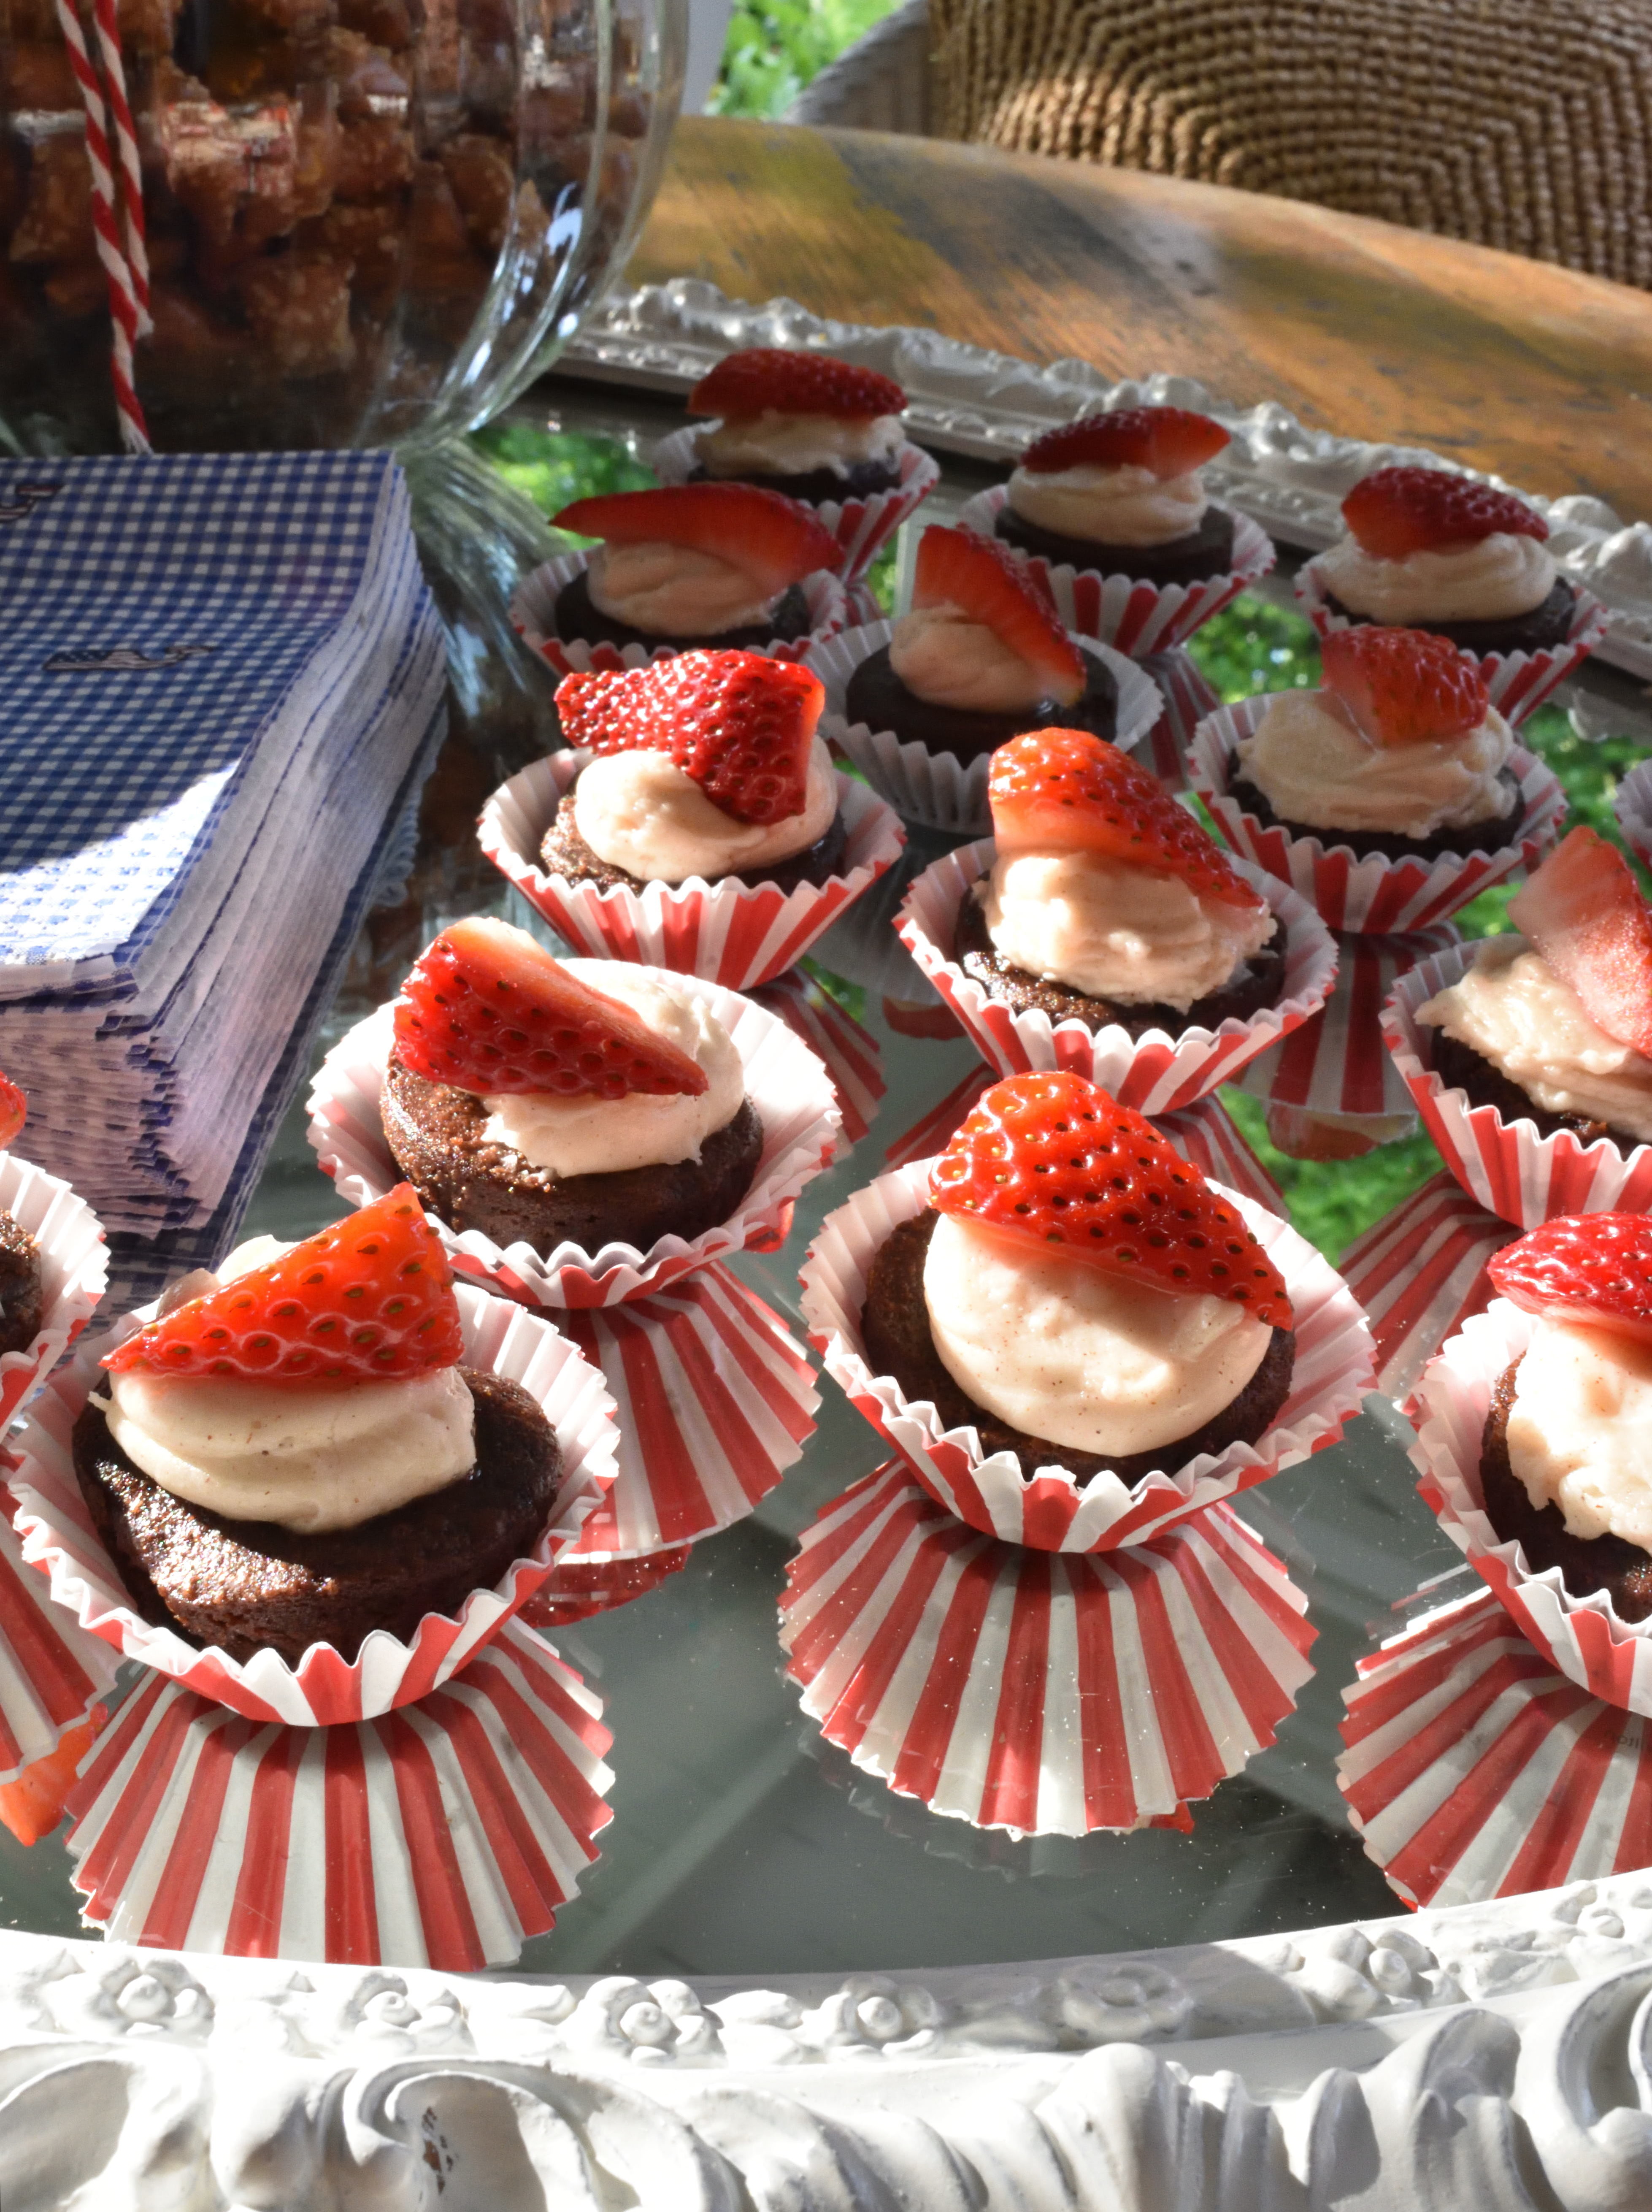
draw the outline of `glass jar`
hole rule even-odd
[[[116,0],[123,71],[140,162],[154,328],[134,348],[134,380],[152,443],[160,450],[397,445],[416,449],[479,425],[542,369],[623,260],[653,196],[680,95],[687,0]],[[94,235],[94,189],[82,105],[55,0],[0,0],[0,443],[25,453],[114,448],[118,430],[111,380],[112,302]],[[88,0],[87,45],[99,51]]]

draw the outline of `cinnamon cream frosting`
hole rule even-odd
[[[591,551],[586,580],[592,605],[610,617],[653,635],[670,637],[713,636],[762,623],[772,614],[773,599],[757,590],[750,574],[711,552],[662,541],[600,545]]]
[[[932,703],[965,710],[1012,713],[1036,708],[1047,696],[1048,685],[1032,665],[1013,652],[990,628],[971,620],[959,606],[947,603],[910,611],[895,624],[890,647],[890,669],[912,693]]]
[[[1589,1540],[1610,1534],[1652,1553],[1652,1345],[1605,1329],[1539,1319],[1518,1368],[1506,1431],[1510,1466],[1534,1508],[1558,1506],[1570,1534]]]
[[[1272,1331],[1229,1299],[1170,1293],[1005,1237],[977,1223],[944,1215],[938,1219],[926,1256],[923,1286],[932,1335],[941,1362],[973,1401],[1004,1421],[1056,1446],[1116,1457],[1154,1449],[1197,1431],[1234,1400],[1254,1375],[1268,1348]]]
[[[728,419],[698,431],[694,441],[698,458],[711,477],[726,478],[758,475],[804,475],[825,468],[845,476],[857,463],[889,460],[904,440],[900,416],[846,417],[767,409],[756,416]]]
[[[1009,480],[1008,503],[1017,515],[1035,526],[1075,538],[1133,546],[1157,546],[1188,534],[1200,526],[1209,503],[1198,471],[1162,479],[1146,468],[1128,465],[1111,468],[1091,463],[1046,472],[1018,467]]]
[[[1547,1112],[1577,1115],[1623,1130],[1640,1141],[1652,1142],[1652,1060],[1609,1036],[1591,1020],[1574,991],[1521,939],[1513,935],[1485,940],[1468,971],[1418,1010],[1418,1023],[1442,1030],[1490,1062]]]
[[[1497,532],[1479,539],[1418,551],[1398,560],[1383,559],[1365,551],[1351,536],[1341,538],[1316,560],[1315,569],[1324,587],[1351,611],[1390,625],[1508,618],[1531,611],[1546,599],[1558,576],[1556,562],[1541,541],[1527,534]]]
[[[1236,744],[1237,771],[1261,791],[1278,816],[1315,830],[1385,831],[1423,840],[1440,830],[1497,820],[1511,811],[1501,773],[1513,753],[1514,733],[1494,708],[1474,730],[1449,740],[1383,747],[1368,739],[1341,702],[1328,692],[1303,690],[1276,694],[1254,732]]]
[[[571,799],[579,834],[598,858],[636,878],[678,884],[695,876],[711,879],[751,868],[766,867],[807,849],[826,834],[837,812],[839,789],[826,744],[817,738],[812,743],[802,811],[768,824],[741,822],[713,803],[695,781],[662,752],[644,749],[585,758]]]

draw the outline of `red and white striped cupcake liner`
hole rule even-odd
[[[1449,1173],[1436,1175],[1352,1243],[1342,1255],[1340,1267],[1352,1295],[1365,1311],[1373,1333],[1377,1367],[1376,1388],[1409,1413],[1414,1386],[1429,1360],[1471,1316],[1484,1311],[1495,1294],[1487,1270],[1487,1261],[1520,1232],[1478,1205]]]
[[[87,1343],[48,1385],[10,1442],[8,1480],[23,1559],[46,1578],[52,1598],[77,1625],[125,1656],[252,1719],[311,1726],[370,1719],[422,1698],[465,1667],[544,1579],[616,1480],[618,1437],[604,1379],[568,1340],[534,1313],[458,1285],[465,1366],[519,1382],[538,1402],[556,1433],[563,1463],[555,1514],[529,1555],[515,1561],[495,1587],[471,1591],[455,1615],[426,1613],[410,1643],[375,1630],[350,1662],[330,1644],[313,1644],[296,1668],[268,1648],[244,1662],[189,1642],[175,1629],[139,1617],[119,1571],[94,1531],[75,1474],[70,1439],[74,1424],[100,1375],[100,1357],[154,1316],[151,1305]]]
[[[240,1717],[160,1676],[135,1692],[84,1762],[67,1808],[75,1821],[67,1839],[85,1918],[112,1938],[146,1947],[465,1972],[513,1962],[526,1939],[548,1930],[598,1853],[595,1838],[611,1817],[601,1701],[538,1635],[515,1620],[459,1675],[415,1704],[374,1719],[322,1728],[281,1726]]]
[[[1415,1418],[1418,1437],[1410,1454],[1421,1475],[1418,1489],[1448,1535],[1514,1618],[1522,1634],[1573,1682],[1608,1703],[1643,1716],[1652,1715],[1652,1620],[1625,1622],[1604,1590],[1576,1597],[1566,1588],[1558,1566],[1534,1572],[1520,1544],[1501,1540],[1484,1509],[1480,1470],[1484,1431],[1492,1391],[1499,1376],[1527,1348],[1534,1318],[1498,1297],[1444,1345],[1419,1379]]]
[[[533,569],[518,583],[508,608],[511,624],[525,645],[540,654],[560,676],[578,672],[641,668],[673,659],[689,647],[664,643],[648,647],[632,642],[621,647],[604,641],[564,640],[556,632],[556,606],[559,593],[588,568],[587,550],[562,555]],[[778,660],[802,662],[813,647],[834,635],[850,619],[850,600],[841,578],[823,569],[808,575],[801,584],[811,624],[805,636],[796,640],[773,639],[762,647],[746,648]]]
[[[1232,568],[1223,574],[1189,584],[1158,586],[1143,580],[1054,562],[996,539],[1016,561],[1042,579],[1067,628],[1113,645],[1136,658],[1181,644],[1200,628],[1271,571],[1278,556],[1271,538],[1251,518],[1235,510]],[[960,526],[986,538],[994,538],[997,517],[1008,502],[1008,483],[994,486],[970,498],[959,513]]]
[[[0,1431],[26,1407],[67,1349],[78,1340],[107,1287],[108,1261],[103,1227],[94,1212],[64,1182],[12,1152],[0,1152],[0,1206],[36,1242],[43,1302],[42,1325],[32,1342],[22,1350],[0,1354]]]
[[[1483,1207],[1527,1230],[1558,1216],[1599,1211],[1643,1212],[1652,1206],[1652,1145],[1637,1145],[1627,1152],[1606,1137],[1586,1145],[1568,1130],[1545,1138],[1529,1119],[1507,1123],[1493,1106],[1472,1106],[1465,1091],[1447,1088],[1431,1066],[1435,1030],[1417,1020],[1418,1011],[1442,989],[1461,979],[1473,963],[1479,946],[1473,942],[1431,957],[1397,980],[1382,1014],[1382,1032],[1390,1054],[1446,1164],[1467,1192]]]
[[[14,1781],[28,1767],[53,1753],[67,1733],[83,1723],[114,1686],[120,1661],[106,1642],[85,1630],[52,1600],[45,1578],[24,1564],[19,1539],[9,1523],[14,1503],[0,1486],[0,1787]]]
[[[835,1158],[841,1121],[834,1088],[823,1066],[788,1023],[746,998],[698,978],[660,973],[659,981],[701,998],[727,1031],[744,1064],[747,1095],[763,1127],[763,1145],[750,1190],[728,1220],[690,1240],[668,1235],[647,1250],[615,1240],[593,1254],[570,1242],[544,1255],[523,1241],[502,1249],[479,1231],[456,1231],[430,1215],[457,1276],[526,1305],[556,1309],[610,1306],[661,1290],[714,1261],[744,1249],[774,1250],[785,1240],[799,1191]],[[380,1101],[392,1043],[393,1005],[386,1004],[345,1034],[319,1069],[307,1102],[309,1142],[342,1198],[360,1207],[382,1197],[403,1178],[384,1135]]]
[[[892,1376],[875,1375],[868,1361],[861,1324],[867,1276],[875,1255],[895,1227],[926,1210],[932,1161],[926,1158],[884,1175],[826,1218],[803,1264],[801,1310],[811,1343],[823,1352],[827,1371],[934,1498],[958,1519],[1005,1542],[1063,1553],[1107,1552],[1145,1541],[1172,1523],[1260,1482],[1336,1442],[1372,1385],[1373,1358],[1370,1329],[1339,1274],[1283,1220],[1236,1192],[1225,1191],[1283,1274],[1295,1313],[1296,1361],[1291,1393],[1274,1425],[1255,1445],[1236,1443],[1219,1455],[1200,1454],[1174,1472],[1154,1473],[1129,1486],[1107,1469],[1082,1482],[1055,1461],[1030,1470],[1011,1451],[984,1455],[974,1425],[943,1430],[932,1403],[908,1401]]]
[[[819,732],[907,821],[952,834],[981,834],[992,829],[987,793],[991,754],[966,759],[847,719],[847,686],[859,665],[890,642],[894,625],[882,617],[842,629],[809,650],[808,664],[826,687],[826,702]],[[1154,680],[1125,654],[1096,639],[1070,633],[1072,641],[1087,653],[1103,659],[1116,682],[1118,694],[1113,743],[1122,751],[1139,747],[1160,728],[1166,714],[1165,701]]]
[[[788,1569],[780,1637],[805,1710],[855,1764],[939,1814],[1023,1833],[1074,1835],[1186,1821],[1186,1810],[1269,1744],[1311,1672],[1306,1599],[1250,1529],[1218,1505],[1145,1545],[1092,1557],[1054,1554],[999,1542],[965,1527],[926,1494],[897,1462],[857,1482],[816,1519]]]
[[[1358,1664],[1359,1679],[1346,1690],[1338,1782],[1366,1851],[1399,1894],[1413,1905],[1472,1904],[1635,1871],[1652,1862],[1652,1743],[1638,1717],[1581,1689],[1522,1637],[1496,1596],[1485,1589],[1429,1613]]]
[[[687,1566],[693,1547],[685,1543],[637,1557],[589,1560],[564,1554],[544,1584],[525,1602],[516,1619],[547,1634],[580,1620],[613,1610],[649,1593]]]
[[[804,884],[787,893],[773,884],[748,885],[731,876],[713,884],[694,877],[677,885],[652,881],[640,892],[623,884],[605,888],[544,872],[539,855],[560,801],[587,756],[566,750],[531,764],[490,795],[478,822],[477,836],[482,851],[556,933],[580,953],[660,967],[744,990],[771,981],[793,966],[818,939],[902,854],[906,836],[894,811],[864,784],[841,775],[837,780],[847,841],[841,871],[818,885]]]
[[[842,1118],[841,1148],[850,1146],[864,1139],[887,1088],[882,1073],[882,1053],[877,1039],[813,977],[793,969],[751,992],[755,1003],[780,1018],[820,1059],[832,1080]]]
[[[1221,705],[1220,698],[1185,649],[1173,647],[1144,657],[1142,665],[1160,690],[1164,709],[1151,731],[1133,748],[1135,757],[1152,770],[1172,793],[1179,793],[1188,786],[1186,753],[1197,724]]]
[[[1285,961],[1278,1001],[1242,1019],[1226,1018],[1213,1030],[1193,1024],[1175,1035],[1153,1029],[1137,1037],[1118,1023],[1097,1030],[1075,1018],[1055,1023],[1042,1010],[1016,1011],[970,976],[951,957],[960,912],[971,888],[993,866],[996,847],[990,837],[941,857],[912,882],[896,921],[896,931],[924,975],[959,1021],[979,1052],[1000,1075],[1056,1069],[1077,1073],[1099,1084],[1121,1103],[1149,1115],[1175,1110],[1215,1089],[1318,1012],[1332,990],[1337,971],[1338,946],[1304,898],[1242,860],[1237,869],[1269,904],[1278,920]]]
[[[1378,854],[1359,859],[1328,830],[1321,836],[1295,836],[1276,824],[1264,825],[1230,795],[1236,749],[1241,740],[1254,734],[1273,702],[1267,694],[1209,714],[1196,728],[1187,759],[1193,787],[1209,809],[1230,845],[1306,897],[1333,930],[1391,935],[1428,928],[1449,917],[1483,890],[1516,873],[1534,868],[1556,842],[1567,803],[1560,782],[1540,760],[1516,744],[1508,763],[1518,783],[1521,807],[1511,842],[1479,853],[1390,860]]]
[[[939,466],[931,455],[906,438],[897,449],[898,483],[887,490],[836,501],[800,501],[836,539],[842,556],[838,572],[847,584],[857,582],[905,520],[914,514],[939,481]],[[690,425],[665,437],[655,447],[652,458],[654,471],[662,485],[687,483],[700,460],[695,441],[705,424]]]
[[[1523,722],[1602,641],[1610,621],[1607,608],[1584,588],[1577,585],[1572,617],[1565,640],[1553,647],[1510,653],[1464,654],[1476,663],[1487,684],[1491,704],[1513,726]],[[1347,617],[1333,611],[1327,605],[1321,562],[1317,557],[1306,562],[1297,574],[1295,586],[1297,601],[1321,638],[1351,626]]]

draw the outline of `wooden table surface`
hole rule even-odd
[[[1195,375],[1231,403],[1277,398],[1310,423],[1376,440],[1419,443],[1546,494],[1592,491],[1629,516],[1652,517],[1652,296],[1562,269],[1292,202],[1155,177],[913,137],[688,118],[680,122],[659,197],[628,272],[635,283],[695,275],[748,301],[786,294],[818,313],[859,322],[914,324],[1042,362],[1078,356],[1120,377],[1165,370]]]

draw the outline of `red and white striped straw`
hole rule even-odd
[[[120,197],[124,243],[137,313],[137,336],[146,336],[153,327],[149,310],[149,273],[141,167],[133,119],[127,95],[115,0],[94,0],[94,22],[102,64],[106,94],[118,164],[117,177]]]

